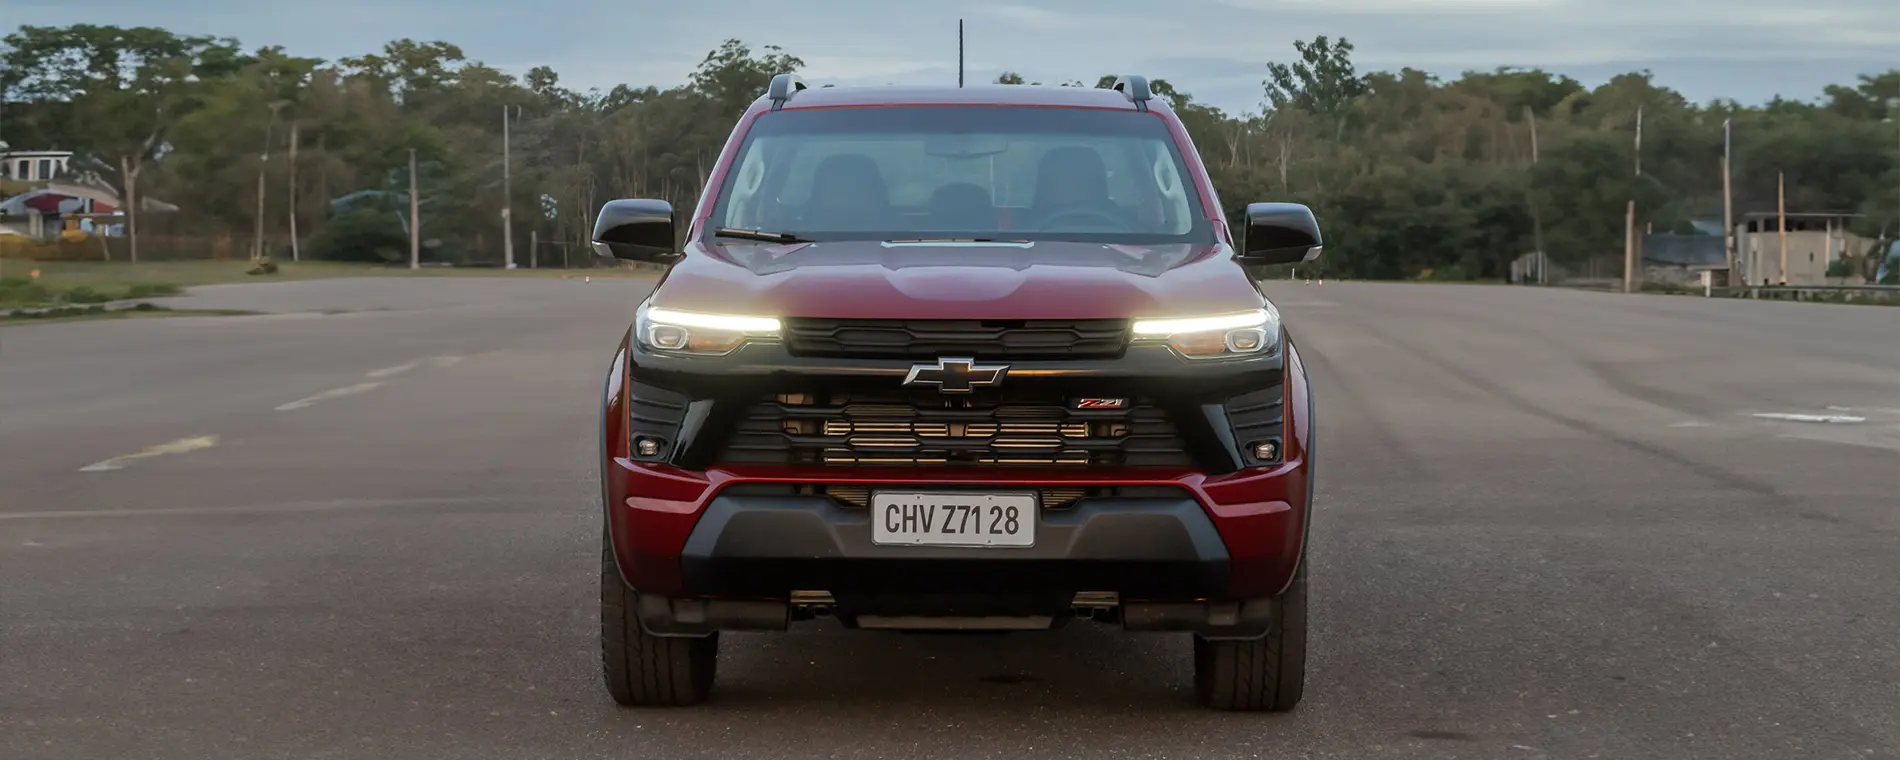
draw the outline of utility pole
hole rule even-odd
[[[1733,218],[1731,179],[1731,119],[1724,119],[1724,145],[1721,163],[1721,172],[1723,191],[1724,235],[1725,255],[1728,274],[1728,284],[1732,286],[1737,284],[1735,232]]]
[[[410,269],[419,270],[419,257],[420,245],[418,212],[419,208],[416,151],[412,147],[409,151],[409,204],[410,216],[409,221],[410,243]]]
[[[267,125],[265,140],[257,177],[256,205],[253,252],[251,257],[253,261],[261,261],[264,256],[264,227],[266,188],[266,173],[274,128],[281,109],[287,105],[288,101],[278,100],[270,103],[271,118]]]
[[[293,119],[291,125],[288,163],[288,172],[289,176],[287,192],[288,196],[290,243],[293,261],[300,261],[300,248],[297,224],[298,209],[297,202],[297,156],[299,137],[299,122]]]
[[[530,229],[530,246],[529,250],[530,264],[530,269],[538,269],[538,229]]]
[[[958,33],[958,88],[964,87],[964,72],[965,68],[964,61],[964,21],[959,18]]]
[[[504,194],[502,216],[504,227],[504,243],[505,269],[516,269],[515,264],[512,231],[512,213],[511,176],[509,106],[504,105],[502,122],[503,132],[504,162],[503,168],[504,178]]]
[[[1635,121],[1635,147],[1634,152],[1635,172],[1635,176],[1639,177],[1642,175],[1641,162],[1642,126],[1643,109],[1640,105],[1636,112]]]
[[[1780,275],[1779,284],[1784,286],[1788,285],[1788,242],[1786,222],[1785,195],[1785,176],[1782,172],[1778,172],[1778,219],[1780,250]]]
[[[1527,186],[1527,196],[1529,197],[1533,222],[1534,246],[1536,250],[1537,282],[1541,285],[1547,285],[1548,256],[1544,244],[1541,225],[1541,214],[1535,202],[1534,188]],[[1531,106],[1525,105],[1525,114],[1530,129],[1531,157],[1533,168],[1538,164],[1540,156],[1538,137],[1534,111]]]
[[[1624,272],[1624,293],[1637,293],[1638,241],[1635,220],[1636,208],[1633,189],[1632,196],[1627,205],[1626,216],[1626,230]],[[1641,152],[1642,118],[1643,109],[1640,105],[1636,113],[1635,132],[1635,175],[1640,181],[1641,173]]]
[[[1635,219],[1635,203],[1633,199],[1627,203],[1625,224],[1626,228],[1623,287],[1624,294],[1636,292],[1635,285],[1636,240]]]

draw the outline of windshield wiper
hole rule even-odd
[[[714,229],[715,236],[786,244],[814,242],[788,233],[736,228],[727,228],[723,227]]]
[[[919,238],[897,239],[885,241],[892,244],[918,244],[941,243],[992,243],[1025,244],[1033,242],[1026,239],[1008,239],[984,237],[942,237],[940,238]]]

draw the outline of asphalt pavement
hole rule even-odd
[[[1306,701],[1290,716],[1221,714],[1194,706],[1188,640],[1079,626],[1052,633],[970,638],[844,632],[827,624],[724,639],[716,699],[692,710],[617,709],[600,684],[597,644],[597,392],[610,355],[648,281],[422,277],[253,284],[201,291],[176,305],[277,312],[251,317],[188,317],[0,327],[0,758],[885,758],[1900,758],[1900,309],[1556,291],[1498,286],[1274,283],[1270,286],[1315,374],[1322,458],[1312,566],[1311,656]]]

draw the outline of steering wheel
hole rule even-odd
[[[1043,219],[1038,228],[1042,231],[1049,231],[1055,221],[1067,218],[1100,222],[1102,226],[1110,227],[1120,232],[1127,232],[1131,230],[1124,220],[1103,212],[1087,209],[1078,209],[1058,212]]]

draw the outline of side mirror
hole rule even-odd
[[[604,204],[597,219],[592,236],[594,249],[602,255],[620,259],[657,264],[670,264],[681,258],[676,240],[673,208],[668,201],[647,199],[618,199]]]
[[[1247,206],[1242,250],[1238,257],[1245,266],[1263,266],[1314,261],[1321,255],[1322,239],[1317,221],[1308,206],[1292,203],[1254,203]]]

